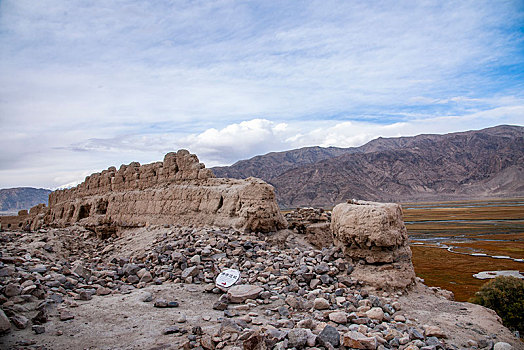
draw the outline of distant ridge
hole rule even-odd
[[[24,209],[29,209],[34,206],[44,202],[47,206],[48,201],[48,197],[52,190],[27,187],[0,189],[0,211],[9,212],[13,212]]]
[[[247,160],[241,160],[230,166],[211,168],[217,177],[246,178],[251,176],[260,178],[267,181],[289,170],[302,165],[312,164],[323,160],[333,158],[351,152],[358,152],[357,148],[342,148],[330,147],[326,148],[315,146],[317,147],[308,147],[280,152],[273,152],[263,155],[254,157]]]
[[[524,127],[502,125],[481,130],[453,133],[443,135],[425,134],[412,137],[380,138],[371,141],[362,146],[353,148],[335,148],[309,147],[288,151],[271,153],[238,162],[228,167],[218,167],[212,169],[217,176],[240,178],[252,176],[258,177],[272,184],[275,188],[279,204],[283,207],[312,206],[331,206],[350,198],[384,201],[412,201],[524,196]]]

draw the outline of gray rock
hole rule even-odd
[[[288,308],[284,306],[279,306],[277,310],[281,316],[287,317],[289,316],[289,312]]]
[[[65,309],[60,311],[59,317],[61,321],[65,321],[69,320],[74,319],[74,316],[69,310]]]
[[[367,317],[374,320],[381,322],[382,321],[384,317],[384,313],[381,307],[374,307],[372,308],[366,312]]]
[[[7,285],[4,290],[4,294],[8,297],[11,297],[16,296],[21,294],[22,288],[19,284],[15,283],[11,283]]]
[[[219,335],[221,336],[225,334],[232,333],[239,333],[243,330],[242,329],[237,323],[229,319],[224,319],[221,324],[219,331]]]
[[[145,292],[140,298],[141,301],[144,302],[151,302],[153,299],[152,294],[149,292]]]
[[[201,339],[200,342],[201,347],[206,350],[213,350],[215,349],[215,345],[210,335],[206,334],[204,334]]]
[[[313,273],[308,273],[310,272],[299,275],[302,276],[307,283],[309,283],[314,279],[316,275]]]
[[[71,272],[72,272],[79,276],[83,278],[87,281],[91,278],[92,274],[92,272],[91,270],[84,267],[81,261],[76,261],[73,265]]]
[[[286,338],[285,340],[277,343],[273,348],[273,350],[283,350],[288,349],[288,341]]]
[[[333,280],[329,275],[325,274],[320,276],[320,281],[324,284],[328,285],[333,283]]]
[[[15,269],[12,267],[4,267],[0,269],[0,277],[7,277],[11,276],[15,273]]]
[[[343,311],[337,311],[329,314],[329,320],[339,324],[346,324],[348,321],[347,314]]]
[[[83,290],[79,292],[78,297],[79,300],[88,301],[92,299],[92,294],[84,290]]]
[[[179,306],[178,302],[174,301],[167,301],[163,299],[156,299],[154,303],[154,307],[161,308],[172,308],[177,307]]]
[[[189,259],[190,263],[197,265],[200,264],[201,260],[201,257],[199,255],[195,255]]]
[[[326,273],[330,271],[330,270],[329,266],[325,263],[320,263],[322,264],[316,265],[314,269],[317,274],[321,275]]]
[[[241,303],[248,299],[256,299],[263,290],[261,287],[254,285],[240,284],[242,285],[235,285],[229,289],[227,294],[230,302],[235,303]]]
[[[395,313],[395,309],[389,304],[386,304],[382,306],[383,311],[389,313],[391,315]]]
[[[152,281],[154,279],[149,271],[146,271],[140,278],[140,282],[143,283],[147,283]]]
[[[258,333],[255,333],[252,335],[247,339],[243,342],[243,349],[246,350],[263,350],[267,349],[264,336]]]
[[[423,341],[419,340],[416,340],[411,343],[412,344],[417,347],[419,348],[425,346],[425,343]]]
[[[10,321],[9,320],[2,309],[0,309],[0,333],[5,333],[9,332],[11,325]]]
[[[104,287],[100,287],[96,290],[96,294],[100,296],[108,295],[112,293],[112,290],[108,288]]]
[[[270,346],[272,346],[277,343],[281,341],[285,338],[287,334],[284,332],[277,329],[271,328],[266,331],[266,343]]]
[[[288,295],[285,299],[286,304],[287,304],[292,308],[298,310],[302,309],[301,308],[301,301],[296,297],[292,295]]]
[[[498,342],[494,344],[493,350],[510,350],[514,348],[508,343],[504,342],[503,342]]]
[[[409,331],[409,336],[410,340],[415,340],[417,339],[424,340],[424,335],[419,331],[415,328],[410,328]]]
[[[435,345],[433,346],[441,345],[441,343],[438,339],[438,338],[433,336],[431,337],[427,337],[426,340],[426,344],[429,345]]]
[[[308,337],[308,333],[306,329],[300,328],[297,328],[290,330],[288,334],[288,346],[291,347],[301,348],[305,346],[307,342]]]
[[[228,303],[224,301],[220,300],[217,300],[213,305],[213,307],[212,308],[216,310],[223,311],[227,309],[228,307]]]
[[[163,334],[166,335],[178,333],[180,332],[180,328],[177,326],[171,326],[169,327],[168,327],[163,330]]]
[[[199,274],[199,270],[198,266],[192,266],[187,268],[182,272],[181,277],[184,280],[189,277],[193,277]]]
[[[313,320],[308,318],[309,319],[305,319],[298,322],[297,325],[298,328],[302,328],[313,329],[314,327],[314,325]]]
[[[32,322],[35,324],[42,324],[47,322],[48,320],[48,315],[47,310],[44,306],[36,315],[36,316],[32,318]]]
[[[493,346],[493,344],[489,344],[493,341],[489,340],[489,341],[485,339],[480,339],[478,342],[479,348],[484,348],[489,347],[491,349]]]
[[[41,334],[45,333],[45,326],[41,325],[34,325],[33,324],[32,329],[35,333],[36,334]]]
[[[395,348],[399,347],[400,345],[399,340],[400,339],[396,337],[392,339],[389,342],[390,347]]]
[[[127,281],[128,283],[135,284],[139,282],[141,280],[137,277],[139,276],[134,275],[130,275],[129,277],[128,275]]]
[[[33,269],[32,267],[31,272],[35,272],[38,273],[43,274],[47,272],[47,266],[46,266],[42,264],[37,264]]]
[[[127,263],[129,264],[125,264],[122,269],[123,269],[123,273],[127,276],[136,275],[140,269],[141,268],[137,265],[132,263]]]
[[[336,328],[333,327],[329,325],[326,325],[320,334],[318,335],[317,340],[318,344],[322,346],[327,347],[328,343],[337,348],[340,344],[340,335]]]
[[[13,324],[19,329],[23,329],[27,328],[29,321],[25,316],[17,314],[14,315],[10,317],[10,319]]]

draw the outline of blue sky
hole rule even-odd
[[[524,3],[520,1],[315,1],[293,2],[271,1],[49,1],[1,0],[0,9],[0,188],[22,186],[55,187],[80,181],[90,173],[133,161],[144,163],[160,160],[166,152],[185,148],[196,154],[207,166],[224,165],[259,154],[313,145],[346,147],[358,146],[378,136],[389,137],[478,129],[501,124],[524,125]]]

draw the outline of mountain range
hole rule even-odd
[[[329,207],[349,199],[402,202],[413,201],[429,201],[511,197],[524,197],[524,127],[502,125],[486,129],[441,135],[425,134],[412,137],[377,138],[359,147],[342,148],[332,147],[308,147],[280,152],[273,152],[237,162],[231,166],[211,168],[217,177],[246,178],[251,176],[260,178],[274,186],[279,205],[284,209],[304,206]],[[26,187],[0,189],[0,212],[14,212],[47,202],[50,190]]]
[[[0,189],[0,211],[7,212],[15,212],[22,209],[29,209],[34,206],[44,202],[47,206],[48,201],[48,197],[52,190],[27,187]]]
[[[379,201],[422,201],[472,199],[495,197],[515,197],[524,196],[524,127],[503,125],[485,129],[441,135],[425,134],[412,137],[378,138],[359,147],[343,148],[309,147],[281,152],[274,152],[240,161],[230,166],[211,168],[217,177],[246,178],[250,176],[261,178],[275,187],[278,202],[281,207],[288,208],[303,206],[315,206],[328,207],[352,198]]]

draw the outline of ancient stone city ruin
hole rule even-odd
[[[128,165],[122,165],[117,171],[115,167],[88,176],[83,183],[74,188],[54,191],[49,195],[49,208],[42,205],[32,208],[29,213],[23,211],[14,217],[2,217],[2,227],[6,229],[14,229],[29,228],[34,231],[43,225],[58,227],[77,224],[94,229],[102,236],[113,233],[119,228],[126,228],[160,224],[175,224],[180,225],[230,227],[242,230],[267,232],[285,228],[286,224],[276,204],[272,187],[259,179],[251,178],[244,180],[215,178],[211,170],[205,168],[195,155],[185,150],[166,154],[163,161],[144,165],[134,162]]]
[[[185,150],[165,154],[163,162],[141,165],[137,162],[121,166],[117,171],[115,167],[87,176],[85,181],[74,188],[54,191],[49,195],[49,208],[41,204],[30,209],[29,213],[22,211],[18,216],[1,218],[3,227],[37,229],[45,225],[60,227],[77,224],[95,231],[102,238],[115,233],[118,229],[154,225],[171,224],[200,227],[210,226],[229,227],[249,232],[272,232],[289,227],[277,205],[272,187],[261,180],[254,178],[244,180],[215,178],[212,171],[199,162],[197,156]],[[315,209],[302,208],[301,213],[306,215],[305,221],[295,222],[289,226],[304,234],[318,248],[334,246],[341,247],[348,260],[358,262],[352,275],[372,286],[392,288],[405,288],[413,283],[415,276],[400,206],[396,204],[385,204],[350,200],[333,208],[333,218],[325,212],[317,214]]]
[[[135,345],[161,349],[350,349],[455,349],[459,346],[489,349],[518,343],[492,312],[477,305],[453,303],[451,294],[437,288],[427,288],[415,277],[400,205],[351,200],[337,205],[331,212],[310,208],[300,208],[283,216],[276,203],[273,187],[255,177],[242,180],[217,178],[186,150],[166,154],[163,162],[142,165],[134,163],[93,174],[77,187],[51,193],[48,207],[40,205],[11,217],[1,217],[3,247],[0,257],[0,332],[0,345],[21,349],[44,341],[56,348],[130,348]],[[213,285],[215,277],[226,268],[239,269],[243,281],[225,293]],[[115,308],[112,313],[123,313],[123,317],[108,317],[103,310]],[[161,310],[179,309],[175,322],[171,312]]]

